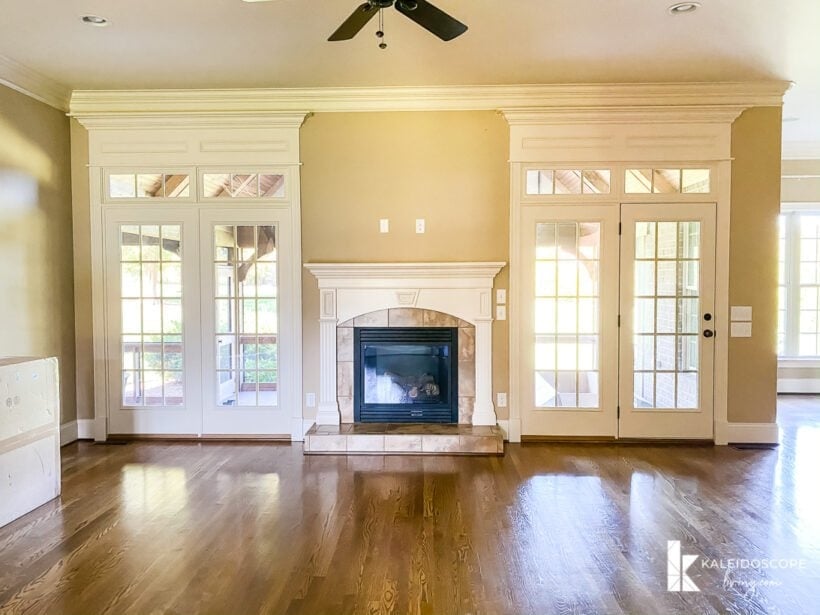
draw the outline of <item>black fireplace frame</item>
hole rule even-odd
[[[358,327],[354,329],[354,373],[353,394],[354,422],[405,422],[428,423],[458,423],[458,328],[438,327],[375,327],[371,328]],[[364,350],[366,342],[391,342],[409,344],[446,344],[450,347],[449,392],[446,400],[436,403],[398,404],[366,404],[363,399],[364,383]],[[403,411],[407,414],[400,414],[396,411]]]

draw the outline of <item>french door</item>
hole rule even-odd
[[[179,208],[110,208],[105,211],[109,432],[115,434],[208,435],[289,435],[290,420],[292,361],[288,361],[295,343],[290,302],[279,300],[292,289],[288,217],[274,208]]]
[[[713,438],[712,380],[713,376],[715,208],[713,204],[592,205],[532,206],[524,210],[522,221],[522,333],[522,435],[631,438]]]
[[[621,206],[622,229],[621,246],[620,412],[619,437],[712,439],[713,435],[714,291],[715,205],[641,205]]]

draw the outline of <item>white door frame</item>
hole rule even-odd
[[[729,439],[728,406],[729,310],[729,255],[731,180],[731,162],[729,158],[729,123],[725,127],[724,134],[703,147],[704,155],[680,156],[680,148],[671,141],[668,156],[657,161],[645,161],[617,148],[610,151],[612,162],[602,162],[596,157],[593,162],[528,162],[534,160],[554,160],[547,157],[534,159],[530,139],[533,134],[542,135],[548,127],[540,125],[527,126],[513,124],[511,132],[510,297],[515,298],[508,304],[510,356],[510,389],[508,397],[510,411],[508,434],[511,442],[521,442],[523,401],[527,397],[522,388],[523,359],[529,351],[526,346],[527,340],[517,323],[521,323],[524,291],[528,282],[523,276],[524,265],[521,253],[524,212],[530,207],[555,204],[559,197],[531,196],[525,194],[527,168],[608,168],[612,170],[612,189],[610,195],[578,195],[568,199],[562,194],[559,199],[579,207],[610,202],[658,203],[671,201],[668,195],[626,195],[623,190],[623,173],[626,168],[679,167],[711,168],[711,190],[709,194],[691,195],[675,195],[675,203],[715,202],[716,206],[715,256],[714,361],[714,404],[713,408],[714,440],[716,444],[727,444]],[[684,125],[671,131],[687,132]],[[579,147],[585,141],[579,137],[576,143]],[[714,125],[715,132],[721,127]]]
[[[201,169],[218,169],[238,172],[268,169],[285,174],[286,196],[252,204],[287,210],[290,216],[293,280],[301,280],[301,240],[299,130],[307,114],[303,112],[280,111],[254,112],[238,110],[229,114],[211,112],[196,114],[165,113],[84,115],[78,119],[88,131],[88,158],[92,307],[94,394],[94,439],[105,441],[110,433],[108,421],[110,349],[107,338],[109,312],[105,264],[105,228],[103,209],[107,204],[113,208],[135,206],[137,201],[111,203],[104,188],[104,178],[109,170],[125,172],[183,170],[190,173],[193,187],[191,197],[183,200],[192,210],[204,205],[197,181]],[[291,440],[301,441],[310,425],[303,419],[302,392],[302,352],[301,335],[297,335],[292,349],[293,381],[290,427]],[[292,311],[293,331],[302,332],[301,283],[295,283],[289,301]],[[168,204],[168,198],[139,201],[140,207]],[[231,205],[247,205],[238,199]]]

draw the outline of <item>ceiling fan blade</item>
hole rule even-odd
[[[400,0],[396,0],[395,7],[398,11],[444,41],[448,41],[453,39],[467,31],[467,26],[425,0],[414,0],[405,4]],[[413,4],[417,5],[414,9],[410,8]]]
[[[357,8],[329,38],[328,41],[339,41],[352,39],[378,12],[378,8],[366,2]]]

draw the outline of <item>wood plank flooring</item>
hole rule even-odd
[[[299,445],[141,442],[118,446],[81,443],[64,448],[63,496],[0,530],[0,614],[275,614],[416,613],[422,614],[671,613],[820,613],[820,398],[782,398],[783,444],[777,450],[737,450],[729,447],[584,444],[508,445],[505,457],[305,457]],[[700,556],[688,571],[701,592],[667,592],[667,540],[681,540],[683,553]],[[803,562],[798,569],[724,571],[702,568],[703,559],[782,558]]]

